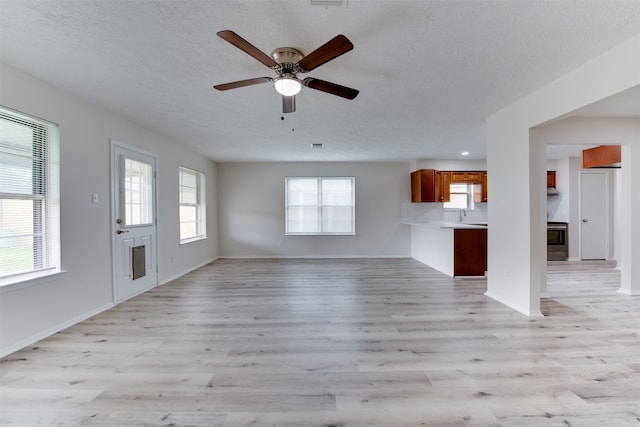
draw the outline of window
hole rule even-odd
[[[124,158],[124,175],[123,179],[124,185],[124,198],[122,206],[122,211],[120,215],[124,222],[124,226],[149,225],[153,224],[153,166],[148,163],[128,158]]]
[[[473,185],[465,184],[450,184],[450,201],[443,203],[443,208],[448,209],[474,209],[473,190]]]
[[[8,110],[0,108],[0,279],[8,278],[10,282],[26,280],[33,277],[33,273],[50,274],[60,269],[59,210],[59,146],[57,126]]]
[[[205,189],[205,175],[200,172],[183,167],[179,167],[179,210],[180,232],[180,243],[185,243],[206,238],[206,212]]]
[[[355,234],[355,179],[351,177],[286,177],[285,234],[309,234],[350,235]]]

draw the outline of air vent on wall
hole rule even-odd
[[[311,6],[330,7],[340,7],[344,6],[346,7],[347,0],[309,0]]]
[[[311,148],[323,148],[323,143],[312,143],[311,146]]]

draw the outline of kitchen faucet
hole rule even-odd
[[[460,209],[459,212],[459,221],[460,223],[463,222],[463,216],[466,216],[466,210],[464,209]]]

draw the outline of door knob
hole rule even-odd
[[[583,223],[587,223],[588,221],[588,219],[583,219],[582,221]]]
[[[119,229],[115,232],[119,235],[124,233],[128,233],[129,231],[130,230],[125,230]]]

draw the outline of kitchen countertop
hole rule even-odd
[[[463,223],[453,222],[437,222],[439,221],[422,222],[414,221],[416,222],[407,221],[403,223],[405,224],[415,226],[427,227],[431,228],[452,229],[487,229],[488,225],[489,224],[480,222],[478,223],[469,223],[461,222]]]

